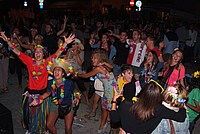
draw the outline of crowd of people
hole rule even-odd
[[[1,94],[9,92],[8,83],[9,71],[11,75],[16,71],[18,78],[18,89],[22,91],[22,77],[25,76],[29,84],[24,89],[24,93],[22,99],[22,125],[27,134],[44,133],[49,132],[53,134],[58,133],[55,125],[58,118],[65,119],[65,134],[72,134],[72,123],[82,102],[80,100],[84,98],[88,107],[92,107],[90,113],[85,116],[87,118],[92,118],[96,116],[96,112],[99,100],[101,100],[101,121],[96,133],[105,133],[107,127],[110,126],[110,133],[144,134],[151,133],[156,134],[165,133],[173,133],[188,134],[192,132],[200,111],[200,69],[193,73],[190,80],[186,81],[184,62],[198,62],[200,59],[200,30],[197,24],[183,22],[171,23],[162,21],[154,22],[150,22],[142,20],[115,20],[95,17],[87,20],[87,24],[80,24],[80,18],[75,18],[69,15],[63,15],[63,20],[58,19],[52,17],[41,23],[38,19],[31,19],[26,22],[12,22],[5,18],[0,27],[1,34],[0,55],[0,84]],[[95,90],[92,104],[85,83],[88,78],[94,78],[91,90]],[[125,23],[132,21],[129,25],[125,25]]]

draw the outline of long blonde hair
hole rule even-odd
[[[109,63],[108,54],[105,50],[101,49],[97,49],[93,51],[93,55],[96,54],[98,55],[98,59],[99,63],[105,62]]]

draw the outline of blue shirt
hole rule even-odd
[[[64,84],[64,98],[61,104],[63,106],[67,105],[71,103],[72,103],[73,95],[73,91],[75,88],[75,82],[69,79],[66,79],[65,83]],[[47,91],[48,90],[52,93],[53,88],[51,86],[53,82],[53,80],[52,80],[48,81]],[[61,98],[60,97],[60,92],[61,86],[57,88],[56,87],[56,91],[57,99]]]

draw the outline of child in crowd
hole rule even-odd
[[[200,111],[200,70],[196,70],[198,71],[194,72],[193,77],[191,80],[190,86],[191,92],[189,92],[188,101],[187,100],[188,112],[190,125],[189,129],[192,134],[192,132],[193,130],[196,122],[198,118]]]
[[[179,85],[170,86],[164,91],[163,96],[163,100],[162,104],[166,107],[170,109],[175,111],[179,111],[179,108],[181,108],[185,107],[185,103],[187,98],[187,90],[185,89],[179,84]],[[152,133],[153,134],[173,134],[171,133],[180,134],[189,134],[189,117],[187,116],[184,122],[178,122],[168,119],[162,119],[158,126],[157,127]]]

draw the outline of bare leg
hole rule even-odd
[[[58,117],[58,114],[54,112],[50,112],[48,115],[47,120],[47,128],[49,129],[50,133],[55,134],[57,134],[57,130],[55,124]]]
[[[95,93],[94,97],[93,102],[92,112],[95,113],[96,113],[97,108],[98,104],[99,101],[101,97]]]
[[[82,91],[82,93],[86,100],[87,105],[89,106],[90,104],[87,93],[85,90],[83,93]]]
[[[71,112],[64,117],[65,123],[65,134],[72,134],[72,125],[74,113],[72,112]]]
[[[100,125],[99,130],[103,129],[103,128],[106,123],[108,115],[108,111],[107,110],[102,108],[101,122]]]

